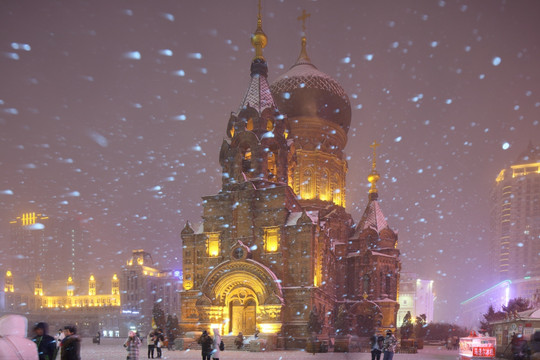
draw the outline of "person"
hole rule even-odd
[[[382,352],[382,348],[384,340],[383,336],[376,333],[371,337],[370,341],[371,345],[371,359],[374,360],[380,360],[380,357]]]
[[[134,331],[129,331],[128,336],[123,346],[125,347],[128,352],[127,360],[139,360],[139,349],[141,345],[141,341]]]
[[[257,339],[259,335],[259,333],[260,333],[258,328],[257,327],[254,334],[254,338]]]
[[[532,360],[540,360],[540,331],[536,331],[531,337],[530,345],[531,359]]]
[[[154,344],[157,351],[157,358],[161,358],[162,356],[162,349],[164,342],[165,339],[163,333],[161,329],[158,329],[155,334],[154,339]]]
[[[154,342],[155,334],[153,330],[148,333],[147,337],[148,355],[148,359],[152,358],[153,359],[154,358],[154,354],[155,344]]]
[[[64,339],[65,335],[63,331],[63,329],[59,329],[57,333],[54,337],[56,341],[57,347],[59,348],[61,344],[61,341]]]
[[[38,322],[34,327],[34,333],[37,335],[31,339],[37,345],[39,360],[53,360],[56,358],[57,348],[56,340],[52,336],[48,335],[48,324],[44,322]]]
[[[242,332],[239,332],[239,333],[235,339],[235,341],[234,342],[237,348],[237,349],[241,349],[243,346],[244,338]]]
[[[39,360],[38,352],[36,345],[32,340],[26,339],[27,331],[27,318],[20,315],[7,315],[0,317],[0,359],[27,360]]]
[[[81,341],[80,337],[76,334],[78,329],[73,325],[67,325],[63,327],[65,336],[61,343],[61,360],[80,360],[80,345]]]
[[[397,343],[397,341],[393,334],[391,330],[387,330],[386,335],[384,339],[383,346],[383,354],[384,352],[383,360],[392,360],[394,355],[395,350]]]
[[[516,360],[521,360],[525,359],[529,351],[527,342],[523,337],[522,333],[518,333],[512,340],[511,344],[512,348],[513,359]]]
[[[98,331],[96,335],[96,342],[99,346],[100,345],[101,333]]]
[[[214,336],[213,343],[212,358],[215,360],[219,360],[220,356],[220,343],[222,339],[221,338],[220,333],[218,328],[214,328],[213,330]]]
[[[200,344],[201,348],[202,360],[210,360],[212,354],[213,348],[213,341],[212,337],[209,336],[207,331],[205,329],[202,334],[198,340],[198,344]]]

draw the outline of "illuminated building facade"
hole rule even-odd
[[[150,253],[146,252],[142,249],[132,250],[132,256],[126,263],[122,270],[120,282],[122,307],[121,305],[122,314],[125,318],[130,320],[130,327],[138,329],[142,334],[150,331],[152,324],[152,311],[154,304],[159,304],[166,314],[174,315],[179,313],[180,305],[179,299],[180,283],[180,273],[169,270],[160,270],[155,267]]]
[[[32,291],[27,291],[17,285],[17,281],[24,279],[17,274],[9,270],[5,272],[3,289],[0,293],[0,314],[23,314],[29,319],[29,323],[36,323],[40,321],[47,321],[53,330],[68,324],[76,324],[81,334],[86,336],[93,335],[98,331],[107,331],[107,336],[120,336],[121,327],[120,296],[119,278],[115,273],[110,280],[110,291],[106,293],[96,293],[97,279],[92,275],[88,278],[86,294],[74,294],[73,278],[69,276],[67,280],[64,294],[51,295],[39,274],[34,278]]]
[[[87,272],[84,257],[86,253],[85,248],[84,232],[77,220],[73,219],[66,219],[52,218],[43,214],[31,212],[23,214],[10,222],[10,240],[7,263],[10,270],[17,274],[26,286],[31,287],[35,274],[40,274],[42,280],[48,281],[63,278],[67,272],[76,279],[82,279]]]
[[[511,166],[501,171],[497,177],[491,196],[492,202],[492,209],[491,213],[494,236],[492,243],[492,262],[494,271],[497,276],[496,280],[501,281],[507,279],[519,279],[540,276],[540,146],[530,145]]]
[[[368,321],[380,328],[395,328],[398,305],[397,301],[400,263],[397,236],[388,226],[377,199],[375,160],[369,180],[372,184],[366,209],[360,222],[356,225],[345,209],[345,179],[347,168],[344,153],[351,116],[349,99],[340,85],[313,65],[307,54],[305,37],[296,63],[270,86],[267,80],[268,68],[262,50],[267,42],[259,16],[257,28],[252,38],[255,56],[251,64],[251,80],[238,111],[230,115],[219,157],[222,168],[222,188],[218,195],[203,197],[203,230],[196,233],[188,222],[181,233],[183,244],[183,290],[181,296],[181,327],[184,332],[220,327],[223,334],[253,334],[257,328],[265,335],[277,340],[279,346],[290,347],[303,346],[309,334],[308,323],[310,313],[316,314],[322,322],[324,334],[334,333],[334,314],[341,305],[346,307],[354,327]]]
[[[400,306],[397,317],[398,321],[398,326],[401,326],[404,318],[409,311],[413,319],[423,314],[426,315],[426,322],[428,323],[434,321],[434,305],[435,295],[433,289],[433,280],[423,280],[418,278],[416,274],[412,273],[404,273],[402,272],[400,277],[399,296],[399,302]]]
[[[69,275],[64,283],[62,293],[51,289],[50,283],[43,281],[40,274],[35,276],[30,290],[23,286],[19,286],[19,282],[24,282],[23,277],[10,270],[6,271],[0,291],[0,316],[4,314],[23,314],[29,319],[29,323],[44,321],[48,322],[52,330],[60,328],[67,324],[76,324],[82,336],[94,336],[99,330],[105,337],[126,337],[129,330],[138,330],[143,334],[149,331],[152,325],[152,306],[158,302],[165,314],[176,315],[179,311],[179,303],[180,273],[155,269],[150,254],[141,250],[134,250],[131,257],[123,268],[120,275],[115,274],[109,279],[104,280],[92,275],[86,277],[85,286],[75,286],[75,279]]]

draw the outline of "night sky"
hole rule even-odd
[[[9,221],[29,210],[55,217],[77,217],[89,233],[90,257],[96,259],[96,274],[116,271],[128,258],[132,249],[141,248],[151,252],[161,268],[180,268],[181,230],[188,219],[196,229],[202,220],[201,196],[217,194],[221,186],[220,147],[231,111],[236,112],[249,83],[249,68],[254,53],[249,37],[256,27],[257,2],[244,0],[212,1],[81,1],[51,1],[7,0],[0,2],[0,253],[2,265],[12,255],[2,251],[9,238]],[[309,56],[317,68],[337,80],[349,95],[352,107],[352,121],[345,150],[348,162],[347,209],[358,222],[367,202],[368,184],[366,178],[371,169],[371,142],[379,141],[377,168],[382,177],[378,184],[381,206],[392,229],[398,230],[404,272],[416,272],[421,278],[434,280],[437,294],[435,320],[457,321],[458,303],[490,286],[488,261],[489,237],[489,191],[499,171],[517,158],[530,142],[540,145],[540,1],[471,1],[271,1],[262,3],[263,28],[269,40],[263,54],[268,62],[270,83],[294,64],[300,50],[301,24],[297,19],[303,8],[311,15],[306,24]]]

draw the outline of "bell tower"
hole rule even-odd
[[[268,69],[267,63],[263,55],[263,49],[267,43],[267,37],[262,29],[260,5],[256,30],[252,36],[251,42],[256,52],[251,64],[250,74],[251,78],[249,86],[237,113],[231,113],[226,132],[226,136],[222,144],[220,155],[220,163],[223,169],[222,176],[223,190],[230,189],[235,184],[241,183],[247,180],[262,180],[262,183],[287,183],[288,179],[289,146],[287,140],[290,131],[286,116],[280,114],[272,96],[267,79]]]

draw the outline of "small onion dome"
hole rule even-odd
[[[311,62],[307,55],[306,46],[306,38],[302,37],[302,49],[299,57],[295,64],[284,74],[279,77],[271,86],[271,91],[280,112],[287,115],[289,118],[305,116],[310,117],[318,117],[337,124],[347,133],[351,122],[351,108],[349,98],[339,83],[326,74],[318,70]]]

